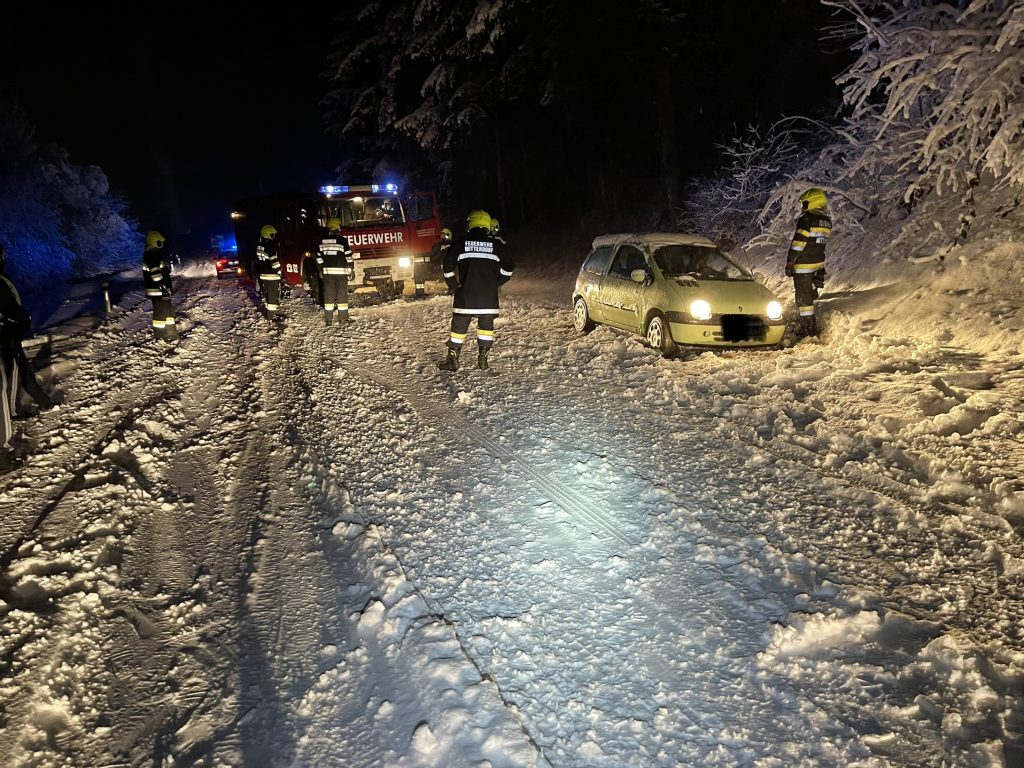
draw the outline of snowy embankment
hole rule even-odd
[[[25,467],[0,479],[4,565],[0,756],[10,765],[191,764],[491,766],[1016,765],[1024,754],[1024,550],[1020,538],[1024,379],[1016,355],[934,342],[928,335],[880,335],[868,319],[892,316],[906,298],[828,296],[826,344],[803,343],[781,352],[694,354],[665,361],[634,337],[604,328],[580,337],[572,329],[568,295],[574,258],[540,276],[526,262],[506,291],[491,376],[469,369],[443,376],[433,366],[447,334],[450,302],[443,297],[357,309],[351,327],[326,329],[303,293],[286,299],[284,331],[270,330],[233,281],[189,280],[178,293],[185,336],[171,355],[150,341],[144,305],[129,310],[60,351],[53,369],[67,398],[64,408],[26,425],[37,446]]]

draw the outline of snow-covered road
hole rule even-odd
[[[169,355],[151,341],[145,306],[130,308],[62,350],[53,364],[67,403],[25,425],[37,446],[25,466],[0,478],[3,640],[0,646],[0,757],[5,765],[530,766],[1020,765],[1024,758],[1023,364],[1018,360],[869,335],[853,319],[834,312],[827,345],[803,344],[780,353],[702,354],[664,361],[635,338],[605,328],[577,337],[564,289],[524,279],[512,282],[498,323],[493,375],[468,368],[450,376],[436,370],[451,311],[446,297],[361,308],[346,329],[326,328],[304,294],[287,300],[284,329],[271,330],[235,283],[190,279],[179,292],[185,337]]]

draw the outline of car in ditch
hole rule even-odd
[[[754,274],[721,251],[713,241],[700,235],[681,233],[628,233],[603,235],[595,238],[578,274],[572,296],[574,328],[585,334],[598,323],[641,334],[651,347],[670,357],[679,347],[712,348],[749,348],[780,347],[785,329],[782,303]]]

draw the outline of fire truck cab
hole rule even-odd
[[[319,242],[327,234],[327,222],[334,217],[341,221],[341,232],[348,240],[353,253],[355,273],[349,287],[356,292],[375,292],[385,297],[414,292],[431,266],[431,256],[442,234],[435,193],[417,193],[401,196],[396,184],[325,185],[316,193],[279,194],[240,201],[233,212],[240,258],[251,275],[259,229],[267,223],[277,228],[279,255],[286,284],[301,285],[313,263]]]

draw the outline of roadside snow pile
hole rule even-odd
[[[182,260],[180,264],[174,268],[174,275],[186,278],[195,278],[212,277],[216,276],[216,269],[213,261],[208,258],[189,258]]]
[[[839,313],[849,315],[860,330],[874,335],[928,342],[977,352],[1016,355],[1022,352],[1021,332],[1024,328],[1024,273],[1015,267],[1024,261],[1024,208],[1005,191],[987,192],[984,201],[965,241],[952,246],[940,233],[956,215],[956,200],[930,200],[905,221],[881,216],[866,222],[862,232],[845,232],[836,228],[828,248],[826,263],[828,278],[820,302],[825,327],[834,329]],[[738,260],[769,276],[767,282],[775,292],[791,302],[793,293],[792,282],[782,275],[786,251],[783,246],[735,253]]]

